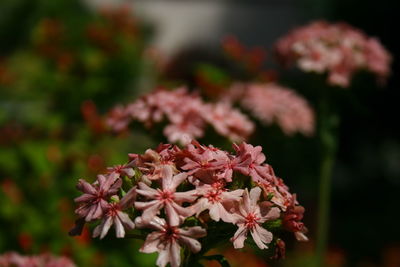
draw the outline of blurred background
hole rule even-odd
[[[275,41],[293,28],[317,19],[346,22],[364,31],[367,35],[376,36],[393,55],[392,74],[384,88],[379,87],[370,76],[361,74],[356,77],[350,90],[338,90],[333,101],[341,117],[339,136],[340,143],[334,168],[331,218],[327,266],[400,266],[400,234],[398,209],[400,186],[400,134],[398,122],[400,92],[399,87],[399,43],[395,26],[399,24],[398,11],[400,7],[398,2],[386,0],[267,0],[227,1],[197,0],[154,0],[120,1],[94,0],[0,0],[0,252],[17,251],[23,254],[33,254],[45,251],[70,257],[80,266],[152,266],[156,255],[139,254],[140,242],[108,237],[101,241],[91,238],[87,228],[81,237],[68,237],[68,232],[75,220],[73,198],[78,195],[74,185],[80,177],[92,179],[107,166],[125,162],[127,153],[142,152],[164,140],[151,137],[143,130],[135,128],[125,136],[108,134],[102,119],[108,110],[119,103],[126,103],[159,85],[187,85],[201,89],[207,95],[232,81],[249,79],[253,77],[239,68],[237,62],[224,57],[223,44],[228,36],[235,37],[243,46],[256,49],[254,64],[267,70],[264,75],[269,78],[278,76],[281,83],[290,87],[306,97],[312,105],[318,100],[310,88],[318,88],[318,83],[295,71],[281,72],[281,68],[275,63],[272,48]],[[262,145],[268,161],[290,187],[306,210],[304,219],[309,231],[310,243],[287,242],[287,260],[272,262],[261,252],[235,251],[228,247],[222,250],[233,266],[309,266],[313,252],[316,224],[319,152],[316,139],[297,135],[287,138],[278,127],[259,126],[250,143]]]

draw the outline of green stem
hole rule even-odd
[[[319,197],[318,222],[317,236],[316,253],[316,266],[324,266],[324,260],[327,248],[329,227],[330,207],[331,184],[332,174],[332,170],[334,159],[334,155],[330,153],[326,153],[322,163],[320,176]]]
[[[328,241],[329,226],[331,189],[332,179],[332,173],[335,157],[337,144],[336,131],[338,124],[338,119],[329,107],[329,88],[326,88],[326,91],[321,99],[319,129],[319,134],[321,154],[320,184],[319,187],[319,201],[317,230],[316,253],[316,267],[320,267],[325,266],[324,261],[326,253]]]

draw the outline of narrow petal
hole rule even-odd
[[[165,189],[169,189],[171,187],[172,181],[173,171],[171,167],[167,165],[165,165],[164,167],[163,165],[161,172],[162,187],[165,191]]]
[[[150,221],[148,222],[143,221],[143,218],[141,217],[136,217],[135,222],[135,226],[139,228],[152,228],[159,231],[163,231],[165,227],[166,223],[167,222],[163,219],[156,216]]]
[[[160,209],[161,209],[163,205],[159,202],[154,205],[151,206],[144,210],[143,214],[141,216],[144,222],[149,222],[158,214]]]
[[[180,223],[180,218],[177,211],[174,208],[171,203],[166,203],[165,208],[167,220],[169,225],[174,226],[178,226]]]
[[[181,236],[179,239],[180,242],[185,245],[194,253],[196,253],[200,251],[201,249],[201,243],[195,239],[184,236]]]
[[[160,242],[162,234],[163,233],[157,232],[153,232],[149,234],[148,234],[146,239],[142,247],[141,247],[139,251],[143,253],[152,253],[158,251],[158,246]]]
[[[137,195],[136,191],[136,187],[132,187],[125,195],[120,201],[119,204],[122,210],[124,210],[128,208],[133,206],[136,199],[136,195]]]
[[[156,262],[157,266],[161,267],[165,267],[170,261],[170,251],[168,250],[163,250],[159,251],[159,254]]]
[[[135,228],[135,225],[128,215],[129,214],[123,213],[125,212],[117,211],[118,217],[124,226],[125,228],[126,226],[127,230],[131,230]]]
[[[82,179],[79,179],[77,186],[76,186],[78,190],[79,190],[85,193],[95,195],[97,192],[97,190],[90,184],[86,181]]]
[[[174,198],[176,202],[192,202],[196,200],[197,198],[197,191],[195,190],[189,190],[191,191],[181,192],[175,192],[174,194]]]
[[[190,216],[194,214],[194,210],[190,207],[183,207],[178,204],[174,202],[170,203],[180,216],[185,217],[185,218]]]
[[[241,196],[243,195],[244,190],[242,189],[238,189],[230,192],[225,192],[221,193],[221,197],[222,197],[224,201],[239,201]]]
[[[209,214],[212,220],[217,221],[217,223],[220,219],[220,214],[218,206],[219,203],[215,203],[217,204],[212,204],[210,208],[209,209]]]
[[[244,247],[244,241],[246,240],[247,236],[247,232],[248,232],[247,228],[244,227],[244,225],[240,225],[236,232],[231,240],[233,243],[235,249],[242,248]]]
[[[101,239],[103,239],[108,232],[110,228],[113,223],[112,217],[107,217],[104,222],[104,223],[101,228],[100,240]]]
[[[255,187],[251,189],[250,194],[250,200],[251,206],[256,206],[257,203],[260,197],[262,191],[260,187]]]
[[[243,208],[245,212],[244,213],[246,214],[250,212],[251,212],[251,206],[249,194],[248,189],[246,188],[243,194],[242,201],[243,201],[243,205],[240,205],[240,208]]]
[[[271,242],[273,238],[273,234],[264,228],[258,225],[255,226],[257,227],[255,227],[262,242],[267,244],[271,243]]]
[[[141,195],[149,198],[153,199],[157,197],[159,193],[157,190],[150,187],[144,183],[143,182],[139,182],[139,189],[136,189],[136,192]]]
[[[276,207],[274,207],[270,209],[268,213],[264,216],[263,215],[262,221],[264,222],[266,221],[278,219],[280,216],[280,209]]]
[[[170,185],[171,186],[167,189],[174,190],[186,179],[188,174],[184,172],[178,174],[174,176],[173,177]]]
[[[114,217],[114,221],[115,233],[117,238],[123,238],[125,235],[125,230],[123,225],[118,216],[116,216]]]
[[[185,236],[194,238],[198,238],[206,236],[207,234],[206,230],[202,228],[199,226],[193,226],[195,227],[184,228],[179,229],[179,232],[181,236]]]
[[[211,205],[209,201],[205,198],[201,198],[193,205],[191,207],[193,211],[196,215],[197,216],[203,211],[209,209]]]
[[[146,202],[136,201],[134,204],[135,208],[140,210],[144,210],[147,209],[152,206],[158,204],[156,203],[160,203],[160,201],[158,200],[151,200],[153,201]]]
[[[74,202],[79,203],[84,202],[88,202],[94,200],[96,197],[94,195],[90,194],[84,194],[74,199]]]
[[[170,261],[171,267],[179,267],[180,265],[181,260],[180,257],[180,248],[179,244],[175,241],[172,241],[170,247]]]
[[[119,178],[119,174],[115,173],[111,173],[111,174],[106,177],[105,176],[105,181],[100,184],[101,191],[102,190],[106,192],[109,191],[109,190],[113,185]],[[103,175],[99,175],[99,176],[103,176],[104,177]]]
[[[256,226],[250,231],[254,241],[259,248],[262,249],[268,248],[262,241],[258,231],[257,226]]]
[[[220,217],[223,221],[229,223],[233,222],[234,218],[229,212],[227,212],[223,205],[221,203],[217,203],[217,205]]]

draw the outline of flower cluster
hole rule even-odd
[[[308,25],[295,29],[287,35],[280,39],[276,45],[276,50],[280,58],[287,64],[296,63],[300,69],[308,72],[311,71],[319,73],[328,73],[328,82],[333,85],[344,87],[348,87],[352,76],[358,70],[365,69],[377,75],[381,81],[385,81],[390,72],[391,55],[389,53],[376,38],[369,37],[359,30],[352,27],[344,23],[338,23],[332,24],[322,21],[317,21]]]
[[[0,266],[3,267],[74,267],[76,266],[69,258],[65,257],[56,257],[52,255],[48,254],[44,254],[31,256],[24,256],[19,254],[15,252],[10,252],[0,255]]]
[[[244,143],[232,145],[236,153],[232,154],[212,146],[202,146],[196,140],[182,148],[168,144],[161,144],[155,150],[149,149],[143,154],[129,154],[129,160],[127,164],[109,168],[107,173],[99,176],[95,182],[91,184],[83,180],[79,181],[77,187],[84,194],[74,200],[78,205],[76,212],[80,218],[71,234],[79,234],[85,222],[98,222],[93,232],[93,236],[103,238],[114,224],[116,236],[120,238],[132,236],[146,239],[140,251],[146,253],[158,252],[157,266],[166,266],[169,262],[172,267],[181,266],[181,247],[187,248],[192,254],[200,257],[218,241],[232,242],[234,248],[242,248],[250,234],[256,246],[261,249],[276,248],[282,253],[282,240],[278,238],[274,232],[285,230],[294,233],[297,239],[303,241],[307,240],[305,225],[301,222],[304,211],[282,180],[275,175],[272,167],[265,162],[266,158],[261,147]]]
[[[298,132],[310,137],[314,132],[315,128],[315,116],[314,111],[306,100],[291,89],[282,86],[275,83],[270,83],[260,84],[256,83],[252,84],[235,84],[224,97],[223,100],[229,103],[239,102],[242,107],[250,112],[255,118],[259,119],[262,123],[267,124],[277,123],[286,135],[292,135]]]
[[[185,88],[181,88],[172,91],[164,90],[157,90],[149,94],[143,96],[125,107],[119,106],[115,107],[109,114],[107,118],[107,123],[113,130],[118,132],[126,129],[130,122],[134,120],[141,122],[147,127],[152,127],[155,123],[160,123],[166,120],[167,124],[163,131],[169,142],[176,143],[187,144],[191,140],[203,137],[207,125],[211,125],[215,129],[217,133],[234,141],[240,141],[245,140],[254,131],[254,125],[247,117],[238,110],[225,103],[206,103],[197,95],[193,94],[189,94]]]

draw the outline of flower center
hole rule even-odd
[[[246,217],[245,220],[246,218],[245,226],[250,229],[256,226],[258,223],[259,218],[253,213],[249,213]]]
[[[222,192],[221,190],[215,190],[217,191],[212,190],[208,192],[205,196],[208,200],[209,201],[213,203],[218,202],[222,199],[221,198],[220,196]]]
[[[161,191],[158,197],[159,199],[160,200],[164,202],[169,202],[173,200],[174,196],[173,192],[167,191],[169,190],[163,190],[165,191]]]
[[[170,240],[177,239],[179,232],[178,228],[177,227],[169,226],[167,227],[163,230],[164,238],[168,240]]]

